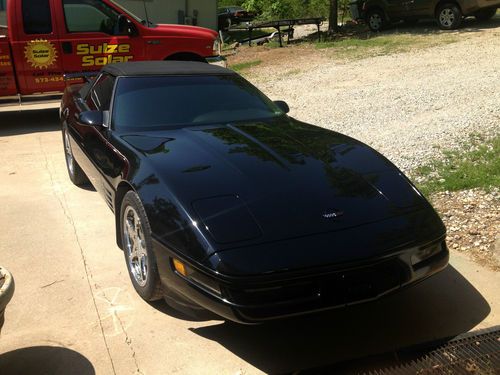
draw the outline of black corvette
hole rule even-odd
[[[105,66],[96,78],[87,83],[69,86],[64,94],[61,110],[62,132],[69,176],[77,186],[90,181],[115,214],[117,244],[123,249],[131,280],[138,293],[146,300],[162,298],[195,308],[204,308],[230,320],[250,323],[369,301],[423,279],[443,269],[448,261],[444,225],[432,207],[403,174],[384,157],[366,145],[344,135],[298,121],[286,115],[289,107],[283,102],[272,102],[246,80],[230,70],[201,63],[179,62],[139,62]]]

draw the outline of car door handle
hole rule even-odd
[[[148,39],[147,44],[155,45],[159,45],[160,43],[160,41],[158,40],[149,40]]]

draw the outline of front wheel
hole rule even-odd
[[[474,14],[475,18],[479,21],[486,21],[490,19],[496,14],[497,10],[497,8],[489,8],[487,9],[483,9],[478,11]]]
[[[444,30],[448,30],[457,29],[460,25],[462,21],[462,13],[460,9],[456,4],[450,3],[446,3],[439,7],[437,14],[437,21],[440,28]]]
[[[87,184],[89,181],[87,177],[83,171],[74,158],[71,146],[69,133],[67,125],[63,125],[62,131],[63,143],[64,147],[66,164],[69,177],[72,182],[77,186],[81,186]]]
[[[379,9],[376,9],[372,10],[367,13],[366,22],[368,25],[371,31],[376,31],[374,32],[381,31],[385,26],[386,22],[384,13],[380,10]]]
[[[150,225],[143,206],[138,195],[132,191],[128,191],[124,197],[122,202],[120,214],[121,219],[120,223],[122,242],[124,249],[124,254],[130,278],[135,289],[142,298],[147,301],[151,301],[159,299],[163,296],[155,258],[152,248],[152,241]]]

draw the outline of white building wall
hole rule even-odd
[[[217,30],[217,0],[124,0],[114,0],[114,1],[133,13],[142,18],[146,18],[146,11],[150,21],[157,23],[176,24],[195,24],[199,26]]]

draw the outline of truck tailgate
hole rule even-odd
[[[13,96],[17,94],[16,82],[15,80],[13,68],[13,62],[11,57],[9,45],[7,37],[0,35],[0,100],[4,97],[9,96]]]

